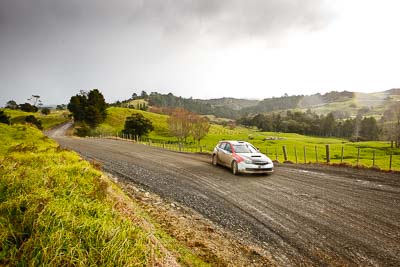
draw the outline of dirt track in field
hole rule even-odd
[[[267,176],[247,175],[233,176],[228,169],[211,166],[209,155],[178,153],[125,141],[68,137],[63,136],[63,128],[48,134],[63,146],[75,150],[85,157],[102,163],[104,170],[157,194],[166,199],[174,201],[193,209],[223,228],[263,248],[277,264],[282,266],[317,265],[341,266],[346,265],[381,266],[400,266],[400,175],[396,173],[382,173],[368,170],[309,165],[277,165],[274,174]]]

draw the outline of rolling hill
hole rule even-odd
[[[178,97],[171,94],[162,94],[154,92],[148,96],[147,102],[150,106],[174,108],[180,107],[199,114],[208,115],[213,115],[217,117],[224,118],[234,119],[251,114],[278,112],[284,112],[291,110],[305,111],[309,109],[318,114],[327,114],[332,111],[338,119],[354,117],[361,112],[365,116],[373,116],[379,119],[386,109],[391,105],[400,101],[400,89],[391,89],[389,90],[372,93],[362,93],[345,91],[341,92],[332,91],[324,94],[304,95],[300,95],[266,98],[262,100],[255,100],[230,98],[208,99],[209,100]]]

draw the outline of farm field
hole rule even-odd
[[[284,161],[283,146],[286,146],[287,154],[287,160],[295,163],[297,154],[297,163],[322,162],[326,162],[326,145],[330,144],[330,163],[345,163],[353,165],[360,165],[370,167],[374,166],[387,170],[390,168],[390,158],[392,153],[392,170],[400,170],[400,149],[390,148],[390,142],[379,141],[361,142],[350,142],[344,139],[334,138],[313,137],[289,133],[261,132],[253,128],[236,127],[235,129],[230,129],[221,125],[212,124],[209,133],[201,142],[201,152],[211,152],[214,146],[221,140],[242,140],[251,142],[264,153],[268,154],[273,160]],[[120,136],[123,129],[126,117],[134,113],[140,113],[153,122],[154,131],[150,132],[146,140],[149,138],[154,145],[166,143],[166,147],[173,149],[178,149],[167,145],[178,142],[176,138],[169,135],[167,121],[169,116],[143,111],[124,108],[113,108],[107,109],[108,115],[104,123],[99,126],[93,133],[96,136]],[[182,148],[187,151],[200,151],[199,147],[190,137],[187,144]],[[343,161],[342,158],[342,147],[343,149]]]
[[[68,117],[69,113],[68,111],[64,111],[52,110],[50,114],[46,115],[42,114],[39,112],[26,112],[19,110],[3,109],[1,110],[4,110],[5,114],[10,117],[10,120],[11,124],[23,123],[26,116],[32,115],[42,122],[43,129],[46,130],[51,128],[68,121],[71,119]]]
[[[76,153],[62,149],[34,127],[22,125],[10,126],[0,124],[0,197],[0,265],[15,266],[27,266],[50,265],[54,266],[69,265],[85,266],[96,265],[129,266],[172,265],[178,261],[187,266],[208,266],[202,260],[157,227],[138,205],[130,199],[104,175]]]

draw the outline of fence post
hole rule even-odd
[[[317,146],[315,146],[315,153],[316,159],[316,163],[318,163],[318,153]]]
[[[285,161],[287,161],[287,155],[286,146],[285,145],[281,148],[283,148],[284,160]]]
[[[304,162],[306,165],[307,161],[306,150],[306,146],[304,146]]]
[[[344,153],[344,147],[342,144],[341,155],[341,163],[343,163]]]
[[[360,150],[360,147],[356,148],[358,149],[357,156],[357,167],[359,164]]]
[[[390,155],[389,169],[391,172],[392,168],[392,165],[393,151],[392,151]]]
[[[278,151],[277,147],[275,147],[276,159],[277,162],[278,160]]]
[[[373,167],[375,167],[375,150],[373,150]]]
[[[297,150],[295,145],[294,147],[295,157],[296,165],[298,163]]]
[[[329,163],[330,163],[330,146],[328,143],[326,146],[326,162]]]

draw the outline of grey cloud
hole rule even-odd
[[[264,38],[270,34],[283,33],[292,28],[298,28],[309,30],[321,27],[330,21],[330,16],[324,6],[324,1],[318,0],[194,0],[177,1],[173,0],[138,0],[134,1],[120,0],[109,1],[105,0],[70,0],[66,1],[44,0],[31,1],[15,0],[3,0],[0,6],[2,10],[0,14],[1,28],[9,20],[18,25],[24,26],[26,31],[36,31],[56,28],[61,30],[65,27],[95,27],[99,28],[106,27],[137,27],[148,26],[155,30],[160,30],[165,33],[177,35],[182,34],[209,34],[219,37],[244,37],[248,36]]]
[[[149,24],[168,33],[175,33],[210,34],[217,37],[226,38],[257,37],[264,38],[274,34],[283,34],[288,30],[295,28],[310,30],[320,28],[327,24],[332,17],[324,6],[324,1],[318,0],[305,0],[301,1],[285,0],[221,0],[217,1],[213,0],[183,1],[165,0],[163,1],[151,0],[149,1],[143,1],[132,8],[132,18],[134,22]]]
[[[71,90],[87,89],[96,87],[125,90],[131,86],[154,87],[167,87],[174,89],[185,82],[189,83],[185,77],[177,76],[181,70],[186,71],[189,64],[195,68],[196,60],[196,48],[201,47],[203,41],[216,40],[223,44],[229,44],[239,39],[256,38],[263,40],[278,38],[294,28],[307,31],[322,27],[332,19],[324,4],[326,0],[115,0],[0,0],[0,78],[2,82],[0,98],[0,106],[7,100],[14,98],[16,90],[22,95],[55,93],[59,98],[52,101],[64,101],[71,94]],[[211,42],[211,49],[215,48]],[[159,73],[153,74],[156,69]]]

